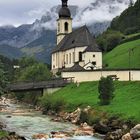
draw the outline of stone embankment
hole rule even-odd
[[[100,119],[100,120],[95,123],[92,127],[90,126],[85,122],[86,123],[81,123],[81,125],[75,130],[74,131],[73,135],[79,135],[77,136],[87,135],[94,136],[96,135],[101,137],[105,140],[140,140],[140,124],[139,124],[135,126],[134,122],[121,120],[117,117],[112,117],[107,119],[101,118]],[[70,122],[75,124],[79,124],[79,122],[81,122],[80,118],[82,111],[86,113],[88,113],[91,109],[91,107],[89,106],[84,109],[76,108],[78,109],[71,113],[66,113],[62,112],[53,119],[53,121],[70,121]]]

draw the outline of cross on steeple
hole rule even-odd
[[[67,0],[62,0],[62,7],[68,7],[67,2],[69,1]]]

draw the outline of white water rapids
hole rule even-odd
[[[78,127],[69,123],[55,122],[51,121],[51,118],[45,115],[42,115],[41,112],[36,111],[24,105],[18,104],[19,105],[15,104],[8,103],[11,101],[7,101],[5,102],[9,105],[7,108],[0,112],[0,122],[2,122],[7,125],[5,129],[11,132],[16,132],[18,135],[23,136],[28,140],[32,140],[32,136],[38,134],[48,134],[53,131],[71,131],[75,128]],[[99,140],[99,139],[92,137],[88,136],[84,136],[76,137],[76,136],[72,138],[68,138],[67,140],[95,140]],[[66,139],[59,139],[60,140],[66,140]],[[46,139],[41,139],[44,140]]]

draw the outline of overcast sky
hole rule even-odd
[[[16,26],[22,24],[32,23],[35,19],[39,18],[44,14],[47,9],[51,7],[56,5],[61,4],[61,0],[0,0],[0,25],[10,25],[12,24]],[[95,0],[68,0],[70,1],[69,4],[74,5],[84,6]]]
[[[13,25],[18,26],[22,24],[27,24],[32,23],[36,20],[34,19],[40,19],[42,15],[44,15],[46,11],[52,7],[61,4],[61,0],[0,0],[0,26],[3,25]],[[85,22],[83,23],[90,22],[91,22],[91,17],[92,15],[92,20],[96,21],[97,20],[111,20],[111,19],[119,14],[129,5],[125,4],[128,3],[129,0],[114,0],[114,3],[105,4],[105,3],[110,0],[102,0],[101,2],[101,6],[94,9],[92,11],[88,10],[83,14],[80,20],[80,22]],[[99,0],[69,0],[68,4],[71,5],[78,5],[81,9],[85,7],[91,3],[93,3]],[[110,13],[109,9],[111,4],[115,7],[117,8],[116,13]],[[122,4],[118,4],[118,1],[122,1]],[[76,18],[75,22],[75,24],[77,20],[79,24],[79,22]],[[93,13],[97,13],[93,15]],[[79,18],[80,14],[79,16],[76,16]],[[137,0],[133,0],[135,1]]]

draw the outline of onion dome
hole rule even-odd
[[[59,18],[63,17],[66,18],[66,17],[69,18],[71,17],[71,13],[67,5],[67,1],[69,0],[62,0],[62,6],[60,10],[59,11]]]

